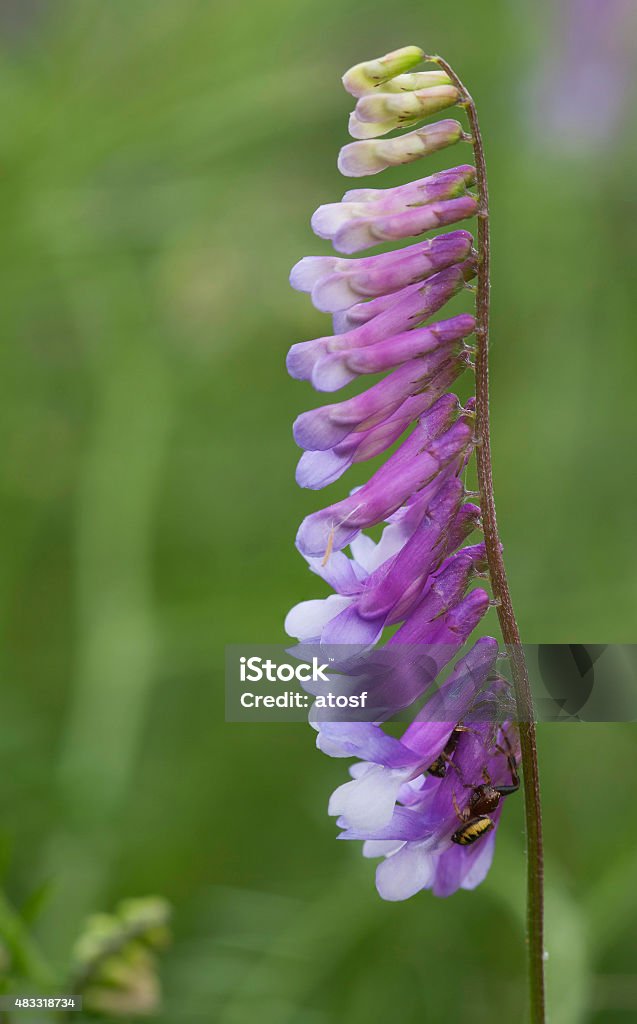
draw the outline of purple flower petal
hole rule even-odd
[[[415,327],[431,315],[453,296],[475,273],[475,267],[471,260],[462,264],[447,268],[428,279],[425,283],[412,285],[394,294],[392,303],[386,310],[360,326],[336,337],[327,336],[293,345],[288,353],[287,366],[290,375],[299,379],[310,379],[319,361],[331,353],[373,345],[397,333]]]
[[[319,489],[335,481],[353,464],[365,461],[382,453],[398,439],[413,422],[429,410],[463,369],[463,362],[457,358],[444,361],[447,354],[442,348],[427,365],[432,367],[443,362],[440,372],[433,377],[425,390],[409,398],[386,420],[364,431],[353,431],[341,442],[330,450],[304,452],[297,468],[296,480],[300,487]],[[426,365],[423,359],[423,371]]]
[[[426,621],[432,621],[450,608],[457,604],[475,573],[486,569],[486,551],[484,543],[462,549],[448,558],[438,571],[433,574],[429,585],[415,611]]]
[[[475,180],[475,169],[469,165],[462,165],[410,184],[386,190],[357,190],[347,193],[340,203],[325,204],[318,208],[312,218],[312,229],[319,237],[332,240],[336,251],[346,254],[351,254],[390,239],[400,239],[475,215],[477,208],[476,200],[466,194],[466,187]],[[296,273],[302,282],[311,282],[310,287],[314,286],[315,280],[308,267],[301,267]]]
[[[468,314],[460,314],[452,318],[396,335],[391,338],[363,349],[355,349],[323,358],[318,362],[312,378],[320,378],[321,384],[335,378],[338,369],[342,375],[347,374],[351,380],[357,375],[375,374],[428,354],[437,346],[457,342],[465,338],[475,330],[475,318]]]
[[[402,768],[414,766],[414,753],[403,745],[401,741],[384,732],[379,725],[369,722],[322,722],[318,728],[317,745],[323,752],[333,757],[356,757],[364,761],[390,768]]]
[[[309,557],[328,557],[332,550],[340,550],[348,544],[360,530],[374,525],[388,518],[408,497],[431,481],[439,470],[466,449],[472,439],[472,429],[461,417],[451,428],[449,424],[457,406],[456,396],[443,396],[384,465],[380,467],[368,482],[348,497],[306,517],[299,528],[296,542],[300,552]]]
[[[370,208],[365,219],[361,216],[345,221],[331,236],[335,250],[340,253],[351,254],[362,251],[390,240],[399,240],[420,235],[428,231],[464,220],[475,216],[478,208],[477,200],[468,195],[375,216]]]
[[[364,392],[345,401],[324,406],[301,414],[294,423],[294,437],[299,446],[308,450],[326,450],[335,446],[353,432],[367,430],[389,417],[410,397],[417,394],[427,382],[422,359],[418,358],[404,364]],[[410,333],[422,339],[422,349],[431,351],[438,345],[452,340],[447,329],[444,334],[435,324],[430,328],[419,328]],[[470,326],[467,320],[465,327]]]
[[[473,591],[454,609],[435,621],[439,623],[437,630],[432,630],[430,621],[420,609],[416,609],[402,627],[394,634],[388,643],[395,644],[427,643],[444,645],[455,643],[455,638],[460,637],[462,644],[475,628],[488,609],[490,601],[489,595],[480,588]]]
[[[434,563],[438,565],[444,556],[444,542],[446,527],[457,510],[464,494],[464,488],[460,480],[454,479],[442,488],[432,503],[423,521],[395,558],[389,568],[383,567],[368,579],[358,605],[361,616],[373,618],[388,613],[399,601],[413,580],[420,578],[426,579]]]
[[[395,251],[348,261],[337,257],[304,257],[291,271],[290,282],[295,289],[311,292],[313,302],[317,309],[327,312],[335,312],[350,307],[362,299],[387,294],[427,278],[441,269],[464,260],[470,255],[473,239],[469,232],[458,230]]]
[[[358,613],[358,603],[353,603],[326,623],[321,635],[321,643],[331,645],[353,645],[359,647],[372,646],[380,637],[386,621],[384,617],[379,617],[375,620],[364,618]]]
[[[307,559],[309,568],[323,579],[339,594],[349,596],[360,592],[362,581],[368,575],[357,564],[355,560],[349,558],[342,552],[333,552],[327,563],[323,564],[322,559],[316,558]]]
[[[417,636],[395,650],[395,640],[411,623],[411,619],[390,639],[385,647],[374,652],[374,661],[369,661],[366,673],[359,678],[346,675],[332,682],[331,689],[336,695],[367,692],[366,715],[376,721],[387,720],[419,699],[436,679],[445,666],[455,657],[488,609],[490,596],[483,590],[473,590],[457,605],[434,622],[419,623]],[[453,723],[446,734],[451,733]]]

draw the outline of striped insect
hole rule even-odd
[[[521,785],[517,769],[517,765],[512,746],[504,730],[501,735],[506,746],[497,745],[496,749],[506,758],[511,776],[511,784],[493,785],[486,767],[483,773],[484,783],[474,788],[466,808],[461,811],[454,793],[453,804],[461,825],[451,836],[452,842],[465,846],[473,844],[494,828],[495,824],[490,816],[498,807],[501,799],[517,791]]]

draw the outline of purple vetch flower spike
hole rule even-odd
[[[349,128],[356,141],[343,146],[337,163],[344,176],[359,177],[402,165],[461,141],[474,142],[476,160],[389,188],[355,188],[315,211],[311,228],[339,254],[304,257],[292,268],[291,286],[309,293],[316,308],[334,316],[330,333],[291,345],[286,364],[291,377],[310,381],[316,392],[333,392],[367,375],[382,375],[365,390],[300,414],[294,425],[294,438],[302,450],[296,477],[302,487],[318,489],[338,481],[350,466],[390,452],[364,483],[303,519],[295,543],[312,571],[332,589],[327,597],[300,601],[286,616],[285,630],[298,641],[294,656],[319,655],[331,663],[330,692],[339,699],[366,693],[364,722],[321,704],[324,682],[303,684],[315,700],[309,719],[318,733],[317,746],[329,756],[355,758],[348,780],[332,794],[328,812],[336,817],[342,839],[363,841],[365,857],[382,857],[377,873],[377,891],[387,900],[402,900],[427,887],[440,897],[479,885],[488,870],[504,799],[517,789],[520,746],[517,730],[510,722],[512,701],[509,685],[495,670],[499,643],[485,636],[466,649],[486,615],[502,595],[502,575],[489,572],[501,554],[483,468],[488,439],[484,386],[485,317],[486,215],[483,154],[472,99],[441,58],[426,58],[418,47],[406,47],[349,69],[342,82],[357,100]],[[383,243],[398,242],[477,215],[477,247],[470,232],[459,229],[379,254],[352,259],[341,258]],[[384,140],[381,136],[457,104],[468,112],[471,135],[454,119],[440,120]],[[477,397],[462,404],[450,389],[461,373],[473,370],[475,356]],[[456,296],[468,296],[467,284],[478,275],[476,313],[456,307],[446,318],[440,312]],[[475,451],[482,507],[470,501],[463,477]],[[424,700],[399,738],[386,731],[382,724]],[[413,71],[422,60],[442,63],[436,70]]]

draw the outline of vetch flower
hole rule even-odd
[[[374,474],[369,481],[346,498],[306,517],[297,532],[297,547],[305,556],[329,558],[332,551],[338,551],[351,542],[360,530],[379,524],[404,503],[406,499],[436,478],[445,466],[466,452],[474,439],[469,414],[463,414],[452,422],[458,407],[458,399],[450,394],[442,397],[425,416],[421,418],[413,432]]]
[[[366,249],[384,241],[400,239],[421,234],[430,229],[446,225],[475,215],[477,208],[476,198],[467,194],[467,186],[475,181],[474,167],[463,165],[410,184],[386,190],[363,189],[347,192],[339,203],[321,205],[316,211],[311,220],[313,231],[320,237],[332,240],[334,248],[341,253],[350,254]]]
[[[471,509],[470,527],[474,528],[480,511],[470,504],[462,504],[465,489],[457,478],[451,474],[448,480],[431,499],[419,520],[414,516],[388,517],[388,525],[379,544],[371,543],[371,550],[355,538],[350,543],[353,559],[337,551],[322,565],[322,559],[308,557],[309,566],[330,584],[342,600],[336,602],[333,595],[323,600],[303,602],[290,612],[286,620],[286,632],[304,642],[318,640],[330,644],[365,644],[376,642],[385,626],[401,622],[412,608],[418,610],[418,621],[428,614],[431,621],[441,624],[441,616],[460,601],[472,576],[484,566],[484,548],[480,544],[456,554],[437,572],[455,538],[452,526],[467,522],[466,511]]]
[[[448,119],[387,140],[375,139],[354,142],[343,147],[338,158],[338,169],[347,177],[358,177],[377,173],[389,167],[409,163],[454,144],[464,138],[465,134],[460,123],[456,120]]]
[[[294,423],[294,437],[299,446],[308,450],[325,450],[332,447],[351,433],[367,430],[386,419],[410,397],[419,393],[430,379],[424,368],[424,360],[419,358],[406,362],[366,390],[344,401],[320,407],[301,414]],[[438,336],[427,327],[410,332],[419,340],[418,345],[429,344],[433,353],[438,344]],[[464,324],[470,334],[473,328],[474,322],[472,318]],[[422,355],[426,355],[426,348]]]
[[[478,641],[467,655],[459,661],[454,671],[417,718],[404,732],[400,740],[388,734],[377,723],[322,722],[317,724],[319,748],[334,757],[357,757],[359,761],[353,781],[345,783],[336,790],[330,800],[329,813],[338,816],[344,829],[365,832],[385,828],[391,823],[401,789],[406,783],[419,781],[404,794],[411,805],[411,794],[418,793],[418,802],[425,800],[423,786],[435,791],[440,780],[427,772],[442,754],[459,722],[468,714],[494,668],[498,650],[497,642],[489,637]],[[441,720],[449,714],[454,714],[451,721]]]
[[[296,479],[299,486],[315,489],[319,489],[336,480],[353,464],[367,460],[387,450],[417,418],[424,414],[449,387],[465,367],[465,361],[459,356],[450,355],[447,345],[439,345],[437,350],[427,357],[423,357],[418,390],[382,421],[364,430],[353,430],[339,442],[329,448],[306,451],[301,457],[297,466]]]
[[[321,311],[334,313],[348,308],[364,299],[393,293],[408,285],[416,283],[453,264],[463,262],[471,253],[472,237],[468,231],[456,231],[392,252],[351,260],[325,256],[305,257],[292,269],[290,282],[294,288],[311,293],[313,304]]]
[[[468,231],[456,230],[387,251],[354,259],[342,258],[388,242],[396,243],[486,212],[472,189],[481,183],[473,165],[460,165],[388,189],[360,188],[346,192],[340,202],[321,205],[312,218],[313,231],[340,255],[304,256],[291,271],[292,287],[310,293],[315,307],[334,316],[330,334],[291,345],[287,360],[289,374],[323,392],[334,392],[374,374],[377,378],[365,389],[301,414],[294,423],[294,438],[303,451],[297,469],[297,482],[314,490],[337,482],[350,466],[390,452],[364,484],[304,518],[295,540],[311,571],[331,587],[330,595],[299,602],[286,617],[286,631],[298,641],[297,655],[321,652],[334,666],[330,687],[336,697],[366,692],[367,721],[354,720],[316,702],[310,716],[319,748],[330,756],[355,758],[350,778],[335,790],[328,806],[346,840],[363,840],[365,857],[381,857],[376,884],[382,898],[400,901],[427,887],[440,897],[478,885],[488,871],[504,799],[517,789],[520,749],[509,684],[496,670],[500,644],[491,636],[468,642],[495,602],[489,588],[494,549],[491,510],[474,503],[464,480],[467,466],[483,442],[484,421],[473,398],[463,403],[449,390],[461,374],[472,369],[479,342],[469,341],[478,324],[472,311],[461,311],[433,320],[454,297],[466,296],[477,273],[480,289],[482,254]],[[387,139],[379,137],[454,105],[469,106],[470,98],[446,66],[432,71],[412,71],[424,57],[419,47],[407,47],[349,69],[342,82],[357,101],[349,129],[356,141],[342,148],[337,165],[346,176],[362,176],[407,163],[463,140],[474,141],[457,120],[445,119]],[[418,703],[419,709],[400,737],[389,734],[383,723]],[[319,698],[323,683],[309,684],[307,690]]]
[[[384,308],[364,320],[337,335],[327,336],[293,345],[288,354],[287,367],[290,375],[298,379],[310,379],[317,389],[323,391],[334,391],[348,383],[360,373],[378,372],[373,361],[373,346],[398,336],[400,343],[395,346],[396,356],[380,369],[399,364],[420,354],[411,331],[439,309],[475,275],[475,264],[469,260],[438,272],[423,283],[414,284],[393,293]],[[426,332],[435,335],[442,340],[461,339],[474,331],[475,321],[470,314],[461,314],[448,320],[428,325]],[[366,349],[371,350],[372,369],[366,367]],[[355,307],[355,316],[365,317],[366,312]],[[410,338],[404,338],[405,332],[410,332]],[[420,340],[426,335],[415,335]],[[370,301],[378,304],[378,298]]]
[[[498,643],[492,638],[486,637],[478,640],[457,663],[449,677],[442,683],[426,707],[406,729],[400,741],[386,732],[376,722],[361,722],[321,721],[312,723],[318,732],[317,748],[333,757],[358,757],[361,761],[391,768],[411,767],[420,769],[420,775],[441,757],[457,724],[478,702],[478,697],[494,668],[498,652]]]
[[[518,735],[510,724],[505,722],[499,730],[491,723],[476,723],[461,731],[453,755],[453,768],[441,780],[427,776],[420,784],[411,784],[411,793],[405,796],[405,805],[396,809],[387,825],[370,829],[347,827],[340,837],[364,839],[364,856],[383,856],[376,878],[379,893],[385,899],[395,901],[407,898],[424,888],[431,888],[436,896],[445,897],[453,894],[458,888],[473,889],[484,880],[492,861],[497,827],[501,816],[503,798],[518,787],[516,765],[519,755]],[[476,784],[477,779],[489,780]]]
[[[306,660],[320,652],[332,661],[334,672],[330,679],[330,693],[336,697],[351,697],[366,693],[366,721],[385,722],[412,705],[430,691],[442,672],[459,653],[489,608],[489,595],[481,587],[470,591],[458,603],[436,617],[425,621],[425,615],[419,616],[419,634],[416,641],[410,642],[404,633],[398,640],[390,640],[386,646],[370,651],[364,648],[362,640],[357,644],[352,643],[352,622],[348,623],[349,640],[344,630],[336,634],[332,643],[305,641],[294,652]],[[312,712],[314,722],[336,721],[342,723],[351,719],[341,714],[317,705]],[[324,692],[324,684],[309,682],[303,687],[317,698]]]

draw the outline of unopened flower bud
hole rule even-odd
[[[357,64],[348,70],[343,76],[342,80],[346,91],[355,96],[362,96],[396,76],[416,66],[424,58],[424,52],[419,47],[407,46],[391,52],[379,58]]]
[[[413,124],[422,119],[457,103],[462,95],[454,86],[445,85],[416,91],[395,93],[381,92],[365,96],[359,99],[349,125],[350,134],[357,138],[374,138],[385,134],[391,130]]]
[[[399,75],[384,83],[381,91],[394,93],[407,92],[452,84],[452,80],[447,73],[441,70],[430,70],[432,71],[416,72]]]
[[[418,129],[401,136],[386,140],[368,140],[351,143],[341,149],[338,160],[338,168],[346,177],[358,177],[377,173],[389,167],[408,163],[460,141],[463,136],[463,130],[461,124],[455,120],[447,119]]]

